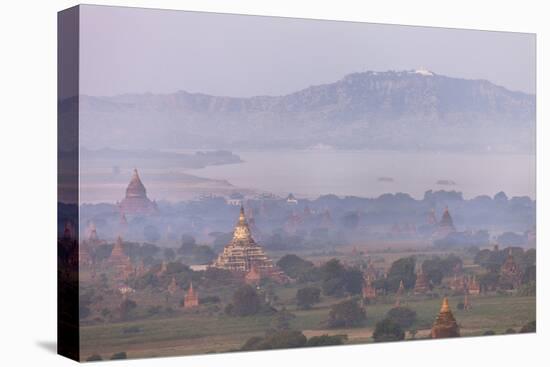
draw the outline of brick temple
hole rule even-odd
[[[137,169],[134,169],[130,182],[127,187],[125,197],[118,205],[122,216],[124,216],[124,221],[126,215],[147,215],[156,214],[158,210],[156,203],[148,198],[146,189],[139,176]]]

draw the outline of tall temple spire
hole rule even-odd
[[[191,308],[199,306],[199,298],[198,293],[194,292],[192,281],[191,282],[187,292],[184,297],[184,308]]]
[[[454,224],[451,216],[449,212],[448,206],[446,206],[440,222],[439,224],[441,227],[445,227],[452,228],[454,231]]]
[[[250,245],[254,243],[254,241],[252,238],[250,230],[245,214],[243,205],[240,209],[239,219],[233,233],[233,240],[238,241],[245,245]]]
[[[450,312],[450,308],[449,304],[448,299],[447,297],[444,297],[440,310],[440,313],[445,313]]]
[[[155,214],[158,210],[156,203],[148,199],[146,189],[139,176],[137,169],[134,169],[131,179],[126,189],[125,198],[120,202],[119,206],[122,214]]]
[[[134,168],[132,176],[129,184],[126,190],[126,197],[133,197],[146,198],[146,191],[145,187],[141,181],[138,172],[136,168]]]

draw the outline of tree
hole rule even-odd
[[[324,295],[341,296],[344,294],[345,286],[344,276],[345,274],[345,269],[338,259],[331,259],[322,265],[320,269],[322,278],[322,287]]]
[[[283,330],[270,334],[263,338],[261,337],[253,337],[247,340],[245,344],[241,348],[241,350],[264,350],[271,349],[294,348],[304,347],[307,343],[307,339],[304,334],[300,331]]]
[[[101,356],[102,355],[96,354],[94,354],[90,356],[85,360],[88,361],[101,361],[103,360]]]
[[[325,346],[334,345],[340,345],[344,344],[348,340],[348,336],[344,334],[342,335],[334,335],[330,336],[326,334],[319,336],[314,336],[308,339],[306,346],[309,347]]]
[[[320,302],[320,298],[321,290],[316,287],[306,287],[298,290],[296,294],[296,299],[298,307],[302,309],[309,309],[312,305]]]
[[[397,260],[393,262],[388,273],[388,283],[389,291],[396,291],[399,287],[400,282],[403,281],[404,286],[407,290],[413,288],[416,280],[415,267],[416,262],[414,257],[410,257],[402,258]]]
[[[296,316],[283,307],[280,311],[276,313],[273,319],[272,323],[273,329],[277,331],[288,330],[290,329],[290,324],[291,320],[295,318]]]
[[[211,262],[216,256],[215,252],[208,246],[204,245],[203,245],[195,247],[192,251],[193,257],[193,261],[198,264],[207,264]]]
[[[253,315],[259,312],[261,307],[261,302],[259,297],[257,293],[254,288],[249,285],[244,285],[235,291],[233,298],[231,313],[236,316],[246,316]]]
[[[127,358],[127,356],[126,352],[117,352],[112,355],[110,359],[112,360],[116,360],[125,359]]]
[[[339,303],[332,306],[329,313],[329,317],[327,322],[328,326],[333,328],[340,327],[350,327],[359,326],[363,324],[366,319],[366,313],[364,309],[358,305],[356,300],[351,299]]]
[[[422,265],[422,270],[430,282],[436,285],[440,284],[445,274],[443,269],[441,265],[440,257],[435,257],[424,261]]]
[[[356,269],[351,269],[345,271],[343,278],[345,287],[345,290],[349,293],[353,295],[361,293],[364,280],[362,272]]]
[[[187,234],[183,234],[181,240],[181,245],[179,249],[178,248],[178,253],[184,255],[189,255],[196,246],[196,242],[195,238],[191,235]]]
[[[536,265],[530,265],[525,268],[522,279],[522,283],[526,283],[535,282],[536,280]]]
[[[376,324],[375,329],[373,334],[373,338],[375,342],[383,342],[404,340],[405,334],[399,324],[392,320],[387,318],[383,319],[385,320],[380,321]]]
[[[287,254],[277,261],[277,266],[286,274],[290,277],[296,279],[303,275],[309,271],[314,268],[314,264],[311,262],[303,259],[293,254]]]
[[[136,302],[130,299],[125,299],[120,303],[119,307],[121,318],[125,318],[129,316],[130,312],[136,308],[137,306]]]
[[[172,261],[174,260],[176,255],[174,249],[170,248],[165,248],[163,252],[164,258],[168,261]]]
[[[536,321],[532,321],[522,326],[522,327],[519,332],[522,333],[532,333],[536,332]]]
[[[155,226],[151,225],[147,225],[144,229],[143,233],[146,240],[153,243],[159,240],[161,236],[159,230]]]
[[[320,270],[322,281],[322,290],[325,295],[338,296],[343,296],[346,292],[350,294],[357,294],[361,293],[363,282],[363,277],[362,272],[357,269],[347,269],[342,265],[338,259],[331,259],[321,266]]]
[[[486,331],[481,335],[486,336],[496,335],[495,331],[491,330],[488,330]]]
[[[407,307],[395,307],[387,312],[386,318],[391,320],[398,324],[403,330],[405,330],[412,326],[416,322],[417,316],[415,311]]]

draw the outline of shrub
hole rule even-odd
[[[405,334],[399,324],[394,321],[390,319],[386,318],[376,324],[375,329],[373,334],[373,338],[375,342],[383,342],[404,340]]]
[[[261,307],[261,302],[260,298],[254,288],[249,285],[245,285],[236,290],[233,296],[232,308],[230,310],[231,314],[235,316],[247,316],[256,314],[260,311]]]
[[[103,360],[101,356],[102,355],[96,354],[94,354],[92,355],[85,360],[88,361],[101,361]]]
[[[536,332],[536,321],[532,321],[522,326],[522,327],[519,332],[522,333],[531,333]]]
[[[297,348],[305,346],[307,342],[307,339],[303,333],[299,331],[293,331],[286,330],[273,333],[263,338],[261,337],[253,337],[247,340],[240,350],[261,350],[272,349],[293,348]]]
[[[110,359],[112,360],[116,360],[125,359],[127,358],[127,356],[126,352],[117,352],[112,355]]]
[[[390,319],[395,322],[403,329],[407,329],[413,325],[416,321],[417,317],[417,313],[413,310],[407,307],[395,307],[387,312],[386,318]]]
[[[343,345],[348,338],[347,335],[334,335],[330,336],[326,334],[319,336],[314,336],[308,339],[306,346],[311,347],[323,346],[336,345]]]

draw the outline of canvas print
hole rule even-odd
[[[528,333],[536,331],[535,34],[531,34],[84,5],[59,13],[59,198],[58,221],[60,353],[82,361],[151,357]]]

